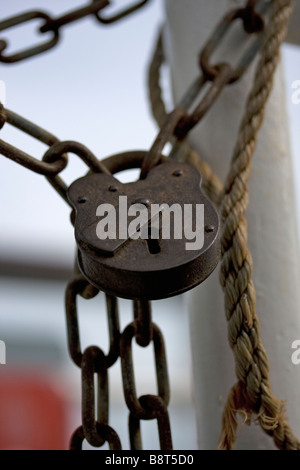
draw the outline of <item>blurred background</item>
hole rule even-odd
[[[80,371],[68,357],[64,305],[65,286],[72,273],[75,251],[73,229],[70,223],[70,209],[44,178],[0,156],[1,225],[0,236],[0,338],[6,345],[6,365],[0,364],[0,449],[67,449],[71,432],[81,423],[80,408]],[[100,24],[92,16],[62,28],[60,43],[50,51],[20,63],[0,66],[0,98],[8,108],[48,130],[62,140],[76,140],[87,146],[100,159],[125,150],[149,149],[158,131],[151,115],[147,93],[147,69],[158,31],[164,20],[164,1],[152,0],[147,6],[128,18],[109,26]],[[196,425],[194,411],[188,314],[185,304],[185,295],[153,303],[153,317],[165,335],[171,390],[170,417],[175,449],[197,449]],[[286,74],[286,93],[290,124],[295,180],[299,215],[300,201],[299,133],[300,105],[293,100],[294,82],[300,79],[300,55],[298,47],[284,45],[283,57]],[[100,294],[90,301],[79,299],[79,314],[82,348],[95,344],[108,351],[105,297]],[[127,425],[128,412],[122,394],[119,360],[110,371],[110,424],[119,434],[124,449],[129,449]],[[83,0],[26,1],[14,0],[1,4],[1,20],[25,10],[43,10],[55,17],[85,5]],[[134,350],[135,368],[138,395],[156,392],[152,347],[144,349],[135,346]],[[9,42],[8,54],[37,43],[42,39],[36,32],[41,23],[38,19],[13,28],[0,35]],[[2,139],[38,158],[44,154],[47,147],[6,124],[1,131]],[[69,184],[86,173],[86,167],[72,154],[68,166],[62,175]],[[158,449],[156,422],[147,422],[142,425],[144,448]],[[131,321],[133,313],[130,301],[120,299],[119,309],[122,330]],[[168,101],[171,95],[170,82],[166,68],[163,82]],[[107,15],[132,2],[114,1],[115,7],[107,9]],[[136,178],[138,172],[132,171],[121,176],[123,181]]]

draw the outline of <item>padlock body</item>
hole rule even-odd
[[[218,214],[212,204],[203,194],[200,187],[201,177],[197,169],[188,164],[169,161],[157,166],[150,171],[145,179],[125,184],[118,181],[115,177],[104,174],[91,174],[78,180],[71,185],[68,192],[69,199],[76,212],[75,223],[75,235],[78,247],[78,263],[82,272],[89,282],[108,294],[130,299],[147,299],[152,300],[165,298],[185,292],[204,281],[216,267],[221,253],[218,240],[219,226]],[[149,217],[137,229],[144,230],[144,239],[136,233],[129,236],[130,228],[138,218],[128,214],[124,219],[124,200],[127,200],[127,209],[141,203]],[[113,238],[99,239],[99,221],[104,220],[104,204],[109,205],[114,209],[109,213],[116,218],[116,230]],[[196,208],[201,212],[201,206],[203,211],[201,222],[197,219]],[[163,229],[169,220],[170,225],[169,232]],[[153,227],[159,232],[151,239]],[[184,217],[186,212],[190,216],[188,222]],[[180,223],[178,217],[182,213],[180,238]],[[197,248],[197,239],[202,246]],[[149,231],[145,237],[145,229]]]

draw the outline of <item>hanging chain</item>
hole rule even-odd
[[[130,411],[129,421],[130,443],[132,449],[142,449],[140,425],[140,420],[157,420],[160,445],[161,450],[168,450],[172,449],[172,442],[169,418],[167,408],[170,399],[170,395],[165,348],[162,334],[157,325],[152,322],[151,315],[151,306],[149,301],[137,300],[133,302],[134,306],[134,321],[127,326],[122,334],[120,342],[120,351],[122,370],[123,388],[126,404]],[[134,338],[140,347],[146,347],[153,342],[154,348],[157,385],[158,395],[144,395],[137,399],[132,353],[132,341]]]
[[[85,438],[90,445],[101,448],[107,441],[110,449],[121,450],[120,438],[114,429],[109,426],[109,414],[108,410],[109,396],[108,370],[121,358],[124,397],[129,410],[129,432],[131,449],[138,450],[142,449],[140,420],[157,420],[160,445],[161,449],[166,450],[172,449],[172,442],[168,412],[167,408],[170,396],[165,347],[162,334],[157,325],[152,322],[150,301],[133,300],[134,320],[120,333],[117,297],[106,295],[107,312],[109,335],[109,351],[107,355],[97,346],[90,346],[82,352],[81,347],[77,306],[77,300],[78,296],[88,299],[95,297],[99,291],[78,274],[68,285],[66,291],[66,316],[69,353],[74,363],[81,369],[82,383],[82,425],[76,429],[72,436],[70,448],[73,450],[80,449]],[[153,343],[154,347],[158,395],[145,395],[138,398],[136,392],[132,346],[133,338],[139,346],[144,348]],[[97,379],[97,391],[95,391],[94,374]],[[95,394],[97,398],[97,413],[95,409]]]
[[[68,343],[69,353],[74,363],[81,368],[82,380],[82,424],[72,435],[70,449],[80,449],[85,438],[93,447],[100,447],[107,441],[111,449],[121,449],[120,439],[114,430],[108,425],[109,415],[108,405],[109,401],[108,370],[117,360],[119,356],[119,340],[120,334],[117,298],[106,295],[109,330],[110,348],[107,356],[98,346],[91,346],[87,348],[82,353],[81,348],[77,307],[77,298],[79,295],[86,299],[95,297],[98,293],[98,290],[92,286],[82,277],[77,275],[68,285],[66,289],[66,317],[68,337]],[[94,374],[96,374],[97,380],[97,416],[95,413],[95,391]]]
[[[3,53],[7,47],[6,40],[0,40],[0,62],[9,63],[14,63],[38,55],[54,47],[60,39],[60,29],[64,26],[91,15],[95,16],[97,20],[103,24],[110,24],[119,20],[127,16],[146,4],[150,0],[143,0],[128,8],[110,17],[103,16],[100,12],[111,4],[109,0],[93,0],[86,6],[75,10],[54,19],[46,13],[41,11],[30,11],[9,18],[0,22],[0,31],[5,31],[14,26],[21,25],[36,19],[43,19],[43,23],[38,32],[43,36],[46,32],[51,32],[52,36],[48,41],[36,46],[24,50],[11,55],[6,55]]]
[[[151,307],[149,301],[133,300],[133,321],[120,333],[117,299],[106,294],[110,344],[107,356],[99,347],[91,346],[82,352],[81,348],[77,306],[78,296],[88,299],[96,296],[99,291],[78,273],[68,285],[66,292],[66,310],[69,353],[74,363],[81,369],[82,379],[82,424],[73,434],[71,441],[71,449],[80,449],[85,438],[91,446],[100,447],[107,441],[111,449],[121,449],[121,443],[116,431],[109,426],[108,402],[109,398],[108,370],[120,359],[121,363],[124,395],[129,412],[129,428],[131,449],[142,449],[140,420],[156,420],[161,448],[165,450],[172,449],[172,442],[169,418],[167,408],[170,397],[165,348],[162,334],[157,326],[152,322]],[[92,172],[113,173],[115,164],[119,168],[132,168],[139,161],[141,168],[141,178],[145,178],[147,174],[162,158],[162,150],[169,140],[173,145],[170,156],[179,159],[180,148],[187,135],[211,108],[225,86],[240,80],[243,74],[257,54],[261,46],[265,21],[272,2],[250,0],[244,8],[237,9],[227,14],[220,23],[200,53],[199,60],[201,74],[188,90],[181,102],[167,117],[151,149],[140,162],[140,155],[131,153],[131,160],[124,154],[118,156],[118,163],[112,160],[110,166],[107,158],[103,163],[88,149],[80,143],[72,141],[61,142],[54,136],[38,126],[0,106],[0,130],[6,122],[46,144],[49,148],[40,160],[5,142],[0,139],[0,153],[8,158],[37,173],[44,175],[67,203],[67,186],[59,176],[68,164],[68,152],[73,153],[83,160]],[[54,20],[43,12],[31,12],[0,22],[0,31],[39,17],[45,21],[40,30],[42,34],[50,30],[54,36],[48,43],[8,56],[2,54],[7,44],[0,42],[0,62],[15,62],[43,52],[56,44],[59,38],[59,29],[64,25],[90,14],[95,14],[100,22],[107,23],[117,20],[144,5],[146,1],[140,2],[133,7],[110,18],[105,18],[98,12],[108,5],[109,1],[93,1],[90,5]],[[235,68],[227,63],[211,64],[211,57],[233,23],[238,19],[242,21],[246,32],[253,37],[252,43]],[[132,346],[133,338],[140,347],[147,347],[153,342],[157,384],[157,395],[148,394],[138,397],[136,392]],[[189,111],[208,82],[211,86],[191,113]],[[97,384],[95,388],[95,375]],[[95,396],[97,404],[95,408]]]

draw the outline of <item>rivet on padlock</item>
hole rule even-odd
[[[200,189],[201,177],[197,169],[188,164],[168,161],[151,169],[144,180],[123,184],[114,177],[103,173],[90,174],[74,182],[68,190],[68,197],[76,212],[75,223],[75,235],[78,247],[78,263],[81,270],[90,283],[109,294],[131,299],[147,299],[151,300],[169,297],[186,291],[199,284],[209,276],[216,266],[219,258],[219,245],[218,241],[219,223],[218,215],[212,204],[203,194]],[[103,235],[104,221],[109,225],[110,220],[114,230]],[[201,206],[203,216],[200,224],[196,212]],[[164,223],[169,225],[165,231]],[[137,208],[140,215],[137,219]],[[136,210],[130,211],[130,206]],[[102,230],[99,236],[99,226]]]

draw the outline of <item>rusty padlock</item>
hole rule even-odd
[[[212,204],[203,194],[200,189],[201,177],[199,171],[189,164],[176,162],[169,159],[150,170],[145,179],[123,184],[113,176],[101,173],[90,174],[74,182],[68,190],[68,198],[75,211],[75,236],[78,247],[78,263],[81,270],[90,283],[108,294],[130,299],[145,299],[152,300],[165,298],[185,292],[204,281],[216,267],[220,252],[218,240],[219,226],[218,214]],[[112,165],[113,172],[124,169],[124,165]],[[132,151],[132,159],[128,158],[130,169],[137,153]],[[118,161],[118,155],[111,157],[104,162]],[[140,161],[146,152],[139,152]]]

